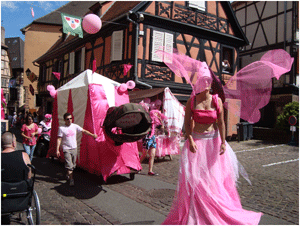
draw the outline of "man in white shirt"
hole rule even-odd
[[[77,150],[77,139],[76,141],[77,132],[82,132],[95,138],[96,140],[97,136],[98,135],[90,133],[89,131],[85,130],[78,125],[72,123],[72,115],[69,113],[65,113],[64,116],[65,124],[64,126],[60,126],[58,132],[57,146],[57,150],[56,154],[58,158],[60,155],[59,147],[62,145],[62,147],[65,159],[65,167],[67,171],[67,179],[69,179],[70,186],[74,186],[74,181],[73,172],[76,166]]]

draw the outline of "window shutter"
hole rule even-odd
[[[74,74],[74,64],[75,56],[75,52],[71,52],[69,56],[69,74]]]
[[[189,1],[189,7],[198,9],[204,11],[206,11],[206,1]]]
[[[156,31],[154,29],[153,33],[152,42],[152,61],[162,62],[162,61],[161,57],[157,56],[158,55],[154,53],[159,49],[164,46],[164,32]]]
[[[165,52],[172,54],[173,52],[173,34],[167,33],[165,33],[165,37],[164,40],[165,38],[164,42]],[[166,61],[164,62],[171,63],[172,63],[172,59],[166,59],[168,58],[164,59]]]
[[[117,31],[113,32],[112,36],[112,40],[111,57],[111,61],[115,61],[122,60],[122,56],[123,42],[123,30],[119,30],[121,31]]]
[[[85,47],[83,47],[81,51],[81,71],[84,71],[85,69]]]

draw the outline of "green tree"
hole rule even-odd
[[[276,128],[279,129],[284,130],[288,130],[289,132],[290,126],[288,122],[289,117],[293,115],[294,116],[297,118],[297,122],[296,126],[298,130],[299,128],[299,103],[294,101],[295,102],[291,102],[285,105],[284,108],[283,113],[282,113],[277,117]]]

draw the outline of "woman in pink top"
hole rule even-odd
[[[251,123],[257,123],[260,118],[260,109],[268,104],[272,88],[272,78],[277,78],[291,70],[294,59],[284,50],[271,50],[264,54],[261,59],[246,66],[231,77],[224,87],[205,62],[198,61],[178,52],[175,48],[172,53],[160,50],[156,52],[170,69],[178,76],[183,78],[192,86],[192,94],[186,105],[185,124],[187,139],[181,153],[178,185],[171,210],[163,224],[174,225],[182,224],[213,225],[236,225],[245,224],[250,225],[259,223],[262,214],[243,209],[240,200],[236,187],[239,172],[251,183],[231,148],[225,140],[225,131],[223,105],[225,99],[233,99],[241,101],[239,107],[226,101],[224,105],[228,110],[238,115],[243,119]],[[210,95],[210,88],[218,95]]]
[[[25,125],[24,123],[21,129],[22,133],[21,134],[23,138],[23,145],[24,149],[29,156],[31,161],[32,161],[33,155],[35,149],[36,143],[36,139],[35,137],[38,133],[38,128],[37,124],[33,123],[33,116],[30,114],[28,114],[25,120]]]

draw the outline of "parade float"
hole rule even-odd
[[[89,131],[98,135],[97,140],[80,132],[77,136],[78,154],[77,163],[79,167],[93,174],[102,175],[104,180],[113,175],[130,174],[132,180],[134,177],[134,173],[142,169],[139,159],[137,144],[136,142],[126,143],[116,146],[114,142],[106,137],[102,126],[106,116],[107,111],[110,107],[123,105],[130,102],[126,84],[121,84],[88,69],[77,76],[57,90],[47,89],[54,98],[53,109],[53,117],[50,146],[47,157],[56,157],[56,151],[58,127],[64,124],[63,114],[67,112],[71,113],[73,118],[74,123]],[[62,149],[61,151],[62,161],[64,161]]]

